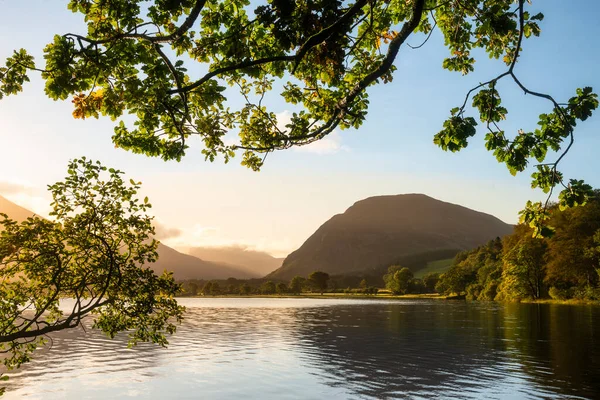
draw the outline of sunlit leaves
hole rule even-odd
[[[577,89],[577,95],[569,99],[568,105],[567,107],[569,111],[573,118],[578,119],[584,121],[592,115],[592,111],[599,107],[599,103],[597,94],[593,93],[591,87],[586,87],[582,89],[580,88]]]
[[[542,189],[544,193],[549,193],[551,189],[560,183],[563,179],[563,175],[558,171],[554,168],[549,165],[537,165],[537,172],[532,173],[532,179],[531,188],[538,188]]]
[[[533,230],[533,237],[547,237],[552,236],[554,229],[546,224],[550,216],[550,212],[546,206],[540,202],[535,202],[528,201],[525,208],[519,212],[520,216],[520,222],[529,225]]]
[[[151,206],[146,196],[141,202],[137,195],[141,184],[131,179],[128,185],[123,179],[123,172],[83,158],[70,161],[65,179],[48,187],[53,199],[50,219],[32,217],[22,222],[13,221],[5,215],[0,215],[0,316],[0,349],[9,355],[2,360],[9,369],[28,361],[34,349],[43,343],[42,336],[58,330],[76,327],[86,315],[94,315],[94,325],[112,337],[120,331],[128,331],[131,345],[141,341],[150,341],[163,345],[167,344],[166,335],[174,332],[176,322],[181,319],[183,311],[174,298],[180,289],[168,272],[158,277],[146,264],[156,261],[157,256],[152,219],[145,214]],[[74,306],[68,312],[58,307],[60,299],[72,299]]]
[[[29,69],[34,68],[34,58],[28,54],[25,49],[20,49],[19,51],[15,51],[13,55],[6,60],[5,66],[0,66],[0,100],[6,95],[13,95],[22,91],[24,82],[29,82],[28,71]]]
[[[505,71],[472,89],[461,107],[453,111],[433,140],[443,150],[460,151],[476,133],[477,118],[486,126],[485,146],[514,176],[535,162],[549,165],[554,176],[541,169],[534,174],[532,185],[548,192],[558,184],[567,186],[546,157],[571,148],[577,123],[588,119],[599,103],[591,88],[579,89],[567,103],[556,102],[550,95],[531,91],[516,77],[516,65],[525,40],[540,35],[544,13],[531,14],[531,1],[495,0],[371,0],[323,0],[307,1],[277,0],[251,4],[248,0],[119,0],[109,1],[71,0],[67,8],[84,17],[88,32],[57,35],[44,50],[45,65],[42,73],[48,98],[73,100],[75,118],[107,116],[116,121],[112,139],[116,147],[166,160],[181,160],[196,136],[203,145],[200,153],[209,161],[222,157],[226,162],[240,151],[243,165],[258,171],[269,152],[312,143],[338,129],[359,128],[367,118],[369,103],[368,90],[372,85],[391,82],[397,67],[395,50],[408,51],[406,44],[427,43],[434,30],[438,30],[449,53],[441,68],[468,74],[475,69],[478,53],[506,63]],[[509,79],[531,97],[550,100],[552,107],[538,118],[537,129],[512,131],[500,126],[508,116],[508,106],[502,103],[498,82]],[[28,71],[34,68],[33,59],[23,50],[15,53],[0,70],[0,96],[17,93],[28,80]],[[272,108],[281,99],[290,105],[291,118],[283,128],[276,116],[287,108]],[[565,204],[581,203],[570,194]],[[467,117],[473,111],[479,116]]]
[[[480,120],[483,122],[491,121],[496,122],[506,119],[507,109],[501,105],[501,100],[498,91],[492,86],[488,89],[482,90],[473,97],[472,106],[478,109],[480,116]]]
[[[593,190],[591,186],[587,184],[585,184],[583,180],[577,180],[571,179],[568,185],[565,189],[560,192],[559,197],[559,206],[561,211],[568,208],[585,205],[589,197],[593,194]]]
[[[414,33],[430,34],[434,26],[440,29],[452,56],[443,62],[445,68],[466,73],[473,71],[475,60],[471,53],[474,48],[484,48],[492,57],[509,56],[515,52],[518,15],[508,0],[449,2],[438,0],[405,0],[340,2],[336,0],[300,1],[282,0],[251,6],[247,0],[165,1],[157,0],[144,7],[141,0],[119,0],[108,3],[85,0],[71,0],[68,5],[69,10],[84,16],[88,33],[57,35],[44,51],[46,92],[51,99],[73,99],[75,118],[107,116],[116,121],[126,114],[134,115],[134,124],[117,123],[113,137],[116,147],[151,156],[180,160],[188,147],[188,138],[193,135],[201,136],[204,145],[203,154],[210,162],[220,155],[227,160],[234,155],[234,147],[225,145],[223,138],[228,131],[238,132],[240,148],[256,153],[256,157],[245,156],[242,163],[256,169],[265,152],[305,144],[324,137],[336,127],[343,129],[360,127],[366,118],[369,104],[366,90],[371,84],[391,82],[396,66],[386,58],[386,52],[411,18],[417,17]],[[286,130],[290,135],[273,135],[276,126],[264,117],[283,110],[259,109],[270,103],[265,98],[277,90],[286,102],[301,108]],[[223,86],[244,80],[252,87],[271,82],[261,90],[247,94],[241,86],[239,93],[253,107],[250,112],[244,105],[230,110]],[[5,95],[17,93],[27,79],[27,70],[12,68],[3,83]],[[525,13],[527,36],[538,34],[541,14],[532,17]],[[464,145],[459,134],[444,144],[455,150]],[[496,120],[506,114],[500,106],[488,118]],[[30,60],[21,59],[21,63],[31,69]],[[364,83],[377,70],[377,79]],[[287,85],[280,85],[280,79],[291,79]],[[214,76],[201,76],[206,71]]]
[[[453,116],[444,122],[443,129],[434,136],[434,143],[444,150],[455,152],[467,147],[468,143],[468,139],[476,134],[476,130],[475,127],[477,124],[474,118],[470,117],[465,118],[460,115],[455,115],[458,111],[458,109],[453,109],[452,112]]]
[[[590,87],[576,90],[576,94],[564,105],[556,105],[550,113],[539,115],[538,128],[532,132],[519,131],[512,137],[507,137],[506,132],[500,129],[498,124],[505,119],[508,112],[501,104],[500,96],[495,87],[497,80],[493,80],[487,89],[482,89],[473,96],[472,105],[479,113],[480,120],[487,123],[488,132],[485,136],[486,149],[492,152],[499,162],[505,164],[510,173],[514,175],[525,170],[533,158],[539,163],[544,163],[549,150],[556,152],[563,149],[565,140],[574,141],[573,131],[579,121],[583,121],[590,117],[599,104],[597,96]],[[549,193],[557,186],[562,185],[566,188],[560,193],[559,204],[563,209],[584,204],[592,188],[580,181],[572,180],[568,185],[563,182],[563,175],[556,170],[556,162],[536,165],[537,171],[532,174],[532,188],[539,188],[545,193]],[[475,125],[470,126],[462,117],[464,110],[457,108],[451,111],[452,117],[444,123],[444,129],[434,137],[434,142],[444,150],[457,151],[467,146],[467,138],[475,135]],[[540,210],[535,205],[528,205],[525,214],[527,222],[532,224],[536,235],[551,233],[542,225],[545,218],[541,213],[539,219],[532,216]]]

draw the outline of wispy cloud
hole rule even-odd
[[[177,229],[179,234],[175,236],[161,238],[157,236],[162,242],[169,246],[174,247],[182,251],[187,252],[190,248],[199,247],[235,248],[249,250],[265,252],[276,257],[283,257],[290,253],[293,248],[291,241],[285,238],[274,241],[272,239],[259,237],[247,238],[231,236],[216,228],[197,225],[187,229]]]
[[[347,151],[350,149],[342,144],[342,137],[338,131],[334,129],[334,131],[324,138],[310,144],[303,146],[296,147],[296,151],[300,152],[317,154],[320,155],[325,155],[338,153],[340,151]]]
[[[153,224],[155,229],[155,235],[156,239],[160,240],[164,240],[177,238],[181,236],[183,232],[178,228],[170,227],[155,219]]]
[[[4,181],[0,181],[0,194],[6,195],[23,194],[30,194],[34,192],[34,188],[27,184],[22,183],[18,182]]]

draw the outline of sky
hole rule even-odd
[[[108,118],[73,120],[71,101],[55,102],[44,96],[42,80],[34,73],[23,93],[0,100],[0,194],[42,215],[48,213],[50,200],[45,186],[63,179],[69,159],[85,156],[126,172],[127,176],[143,183],[142,196],[148,195],[165,244],[181,249],[194,246],[240,246],[284,256],[297,248],[325,221],[367,196],[420,193],[494,215],[508,223],[515,223],[526,201],[544,199],[543,193],[530,189],[530,169],[514,178],[485,148],[482,129],[463,152],[447,154],[433,144],[433,135],[439,131],[450,109],[460,104],[470,88],[505,70],[503,63],[478,54],[475,73],[465,77],[442,69],[440,64],[447,53],[440,35],[435,34],[425,46],[415,51],[403,45],[395,64],[398,68],[391,83],[370,88],[370,113],[361,129],[338,131],[310,146],[270,154],[264,167],[258,173],[241,166],[239,156],[229,163],[203,161],[200,143],[193,143],[182,162],[166,162],[116,149],[111,141],[113,124]],[[516,73],[531,90],[545,91],[562,102],[574,95],[576,87],[591,86],[600,92],[600,24],[600,3],[595,0],[533,0],[533,6],[545,12],[541,37],[527,40]],[[40,62],[43,47],[56,35],[68,32],[83,33],[85,28],[81,16],[66,10],[67,0],[0,0],[4,20],[0,27],[0,59],[5,59],[14,49],[25,48]],[[600,187],[600,114],[576,127],[576,144],[559,168],[567,178],[583,179],[595,187]],[[498,87],[509,112],[503,127],[508,132],[534,129],[538,114],[551,111],[546,101],[525,95],[507,81]],[[282,99],[272,103],[273,110],[284,117],[291,110]],[[409,44],[418,44],[417,38],[411,38]]]

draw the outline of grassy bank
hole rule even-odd
[[[418,294],[394,295],[387,293],[374,295],[358,294],[334,293],[326,293],[322,294],[314,293],[303,293],[298,295],[286,294],[260,295],[235,295],[199,296],[185,296],[188,298],[294,298],[298,299],[302,298],[323,299],[365,299],[370,300],[393,299],[403,300],[418,299],[431,299],[442,300],[451,299],[454,297],[436,294]]]
[[[525,299],[520,301],[521,303],[532,304],[550,304],[573,305],[600,305],[600,301],[595,300],[573,299],[560,300],[558,299],[543,299],[531,300]]]
[[[300,299],[304,298],[311,299],[348,299],[381,300],[464,300],[464,296],[449,296],[437,294],[417,294],[395,295],[388,293],[382,293],[374,295],[338,293],[324,293],[323,295],[316,293],[303,293],[298,295],[286,294],[260,295],[259,294],[249,295],[237,295],[233,294],[229,295],[203,296],[204,295],[194,296],[183,296],[187,298],[291,298]],[[529,300],[525,299],[516,302],[527,304],[550,304],[573,305],[600,305],[600,301],[573,299],[564,300],[548,299]]]

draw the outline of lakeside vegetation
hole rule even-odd
[[[409,268],[398,265],[391,265],[382,278],[371,276],[331,276],[317,270],[307,277],[296,276],[289,282],[259,279],[247,280],[228,279],[224,281],[210,281],[192,280],[182,282],[182,295],[187,296],[222,296],[241,295],[245,296],[300,295],[306,296],[323,295],[339,297],[418,298],[464,298],[468,300],[539,302],[556,302],[570,304],[600,302],[600,190],[596,190],[585,206],[564,209],[554,204],[549,209],[549,226],[553,232],[545,237],[534,237],[532,228],[524,224],[517,225],[513,233],[503,238],[497,238],[475,249],[461,252],[452,260],[446,259],[428,263],[425,267],[414,272]]]
[[[549,213],[549,226],[553,228],[552,236],[541,238],[532,236],[532,229],[524,224],[516,226],[514,233],[502,239],[496,239],[476,249],[458,254],[448,272],[440,276],[440,281],[436,287],[437,291],[444,294],[463,293],[467,299],[484,300],[514,300],[523,301],[551,299],[558,300],[600,300],[600,191],[596,191],[585,206],[562,210],[557,206],[551,206]]]

